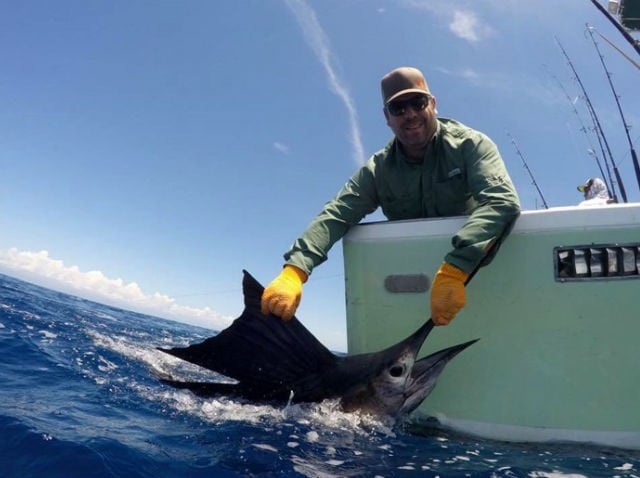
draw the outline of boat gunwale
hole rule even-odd
[[[640,224],[640,203],[627,203],[584,207],[576,206],[555,207],[543,210],[529,210],[523,211],[517,220],[512,233],[528,234],[549,231],[559,231],[577,229],[596,229],[616,227],[626,227]],[[450,236],[456,233],[463,225],[467,218],[466,216],[457,216],[442,218],[427,218],[392,221],[378,221],[361,223],[351,228],[344,238],[344,242],[353,242],[386,239],[398,239],[402,238]]]

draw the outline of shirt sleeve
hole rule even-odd
[[[284,254],[285,263],[294,265],[309,274],[318,265],[326,261],[328,253],[332,246],[345,235],[352,226],[358,223],[367,215],[376,210],[379,204],[375,183],[375,163],[373,157],[353,175],[333,199],[326,203],[322,210],[312,221],[301,236],[295,241],[290,250]]]
[[[452,238],[453,249],[445,256],[445,261],[470,274],[480,262],[486,258],[484,265],[490,262],[498,248],[490,247],[498,240],[498,246],[510,231],[520,212],[519,198],[496,145],[487,136],[477,132],[477,138],[467,138],[462,144],[467,173],[468,188],[478,205],[469,216],[464,225]]]

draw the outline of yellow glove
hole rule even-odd
[[[261,301],[261,310],[262,314],[266,315],[270,313],[280,317],[284,320],[289,320],[293,317],[300,302],[302,293],[302,284],[307,281],[308,275],[303,271],[297,267],[290,265],[285,265],[280,273],[267,287],[263,293]]]
[[[465,288],[465,284],[468,274],[454,266],[447,263],[443,262],[437,272],[431,288],[431,318],[435,325],[447,325],[466,304]]]

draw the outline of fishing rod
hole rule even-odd
[[[600,32],[594,29],[599,36],[604,40],[627,60],[631,63],[638,69],[640,70],[640,63],[634,60],[628,55],[624,52],[618,47],[610,40]]]
[[[587,108],[590,113],[597,132],[603,140],[605,146],[614,171],[615,176],[624,202],[628,202],[624,185],[610,148],[595,109],[592,104],[584,86],[567,53],[557,38],[554,36],[556,43],[557,43],[573,73],[580,87],[587,105]],[[607,160],[605,155],[605,165]],[[616,196],[614,192],[614,200]]]
[[[597,165],[603,179],[608,189],[610,198],[615,200],[613,183],[610,170],[607,163],[607,175],[604,171],[599,157],[595,150],[588,133],[589,131],[575,105],[575,100],[573,100],[562,83],[549,69],[547,65],[543,65],[549,74],[558,84],[570,105],[580,124],[580,129],[584,134],[587,140],[589,147],[587,151],[594,159]],[[596,135],[603,157],[605,157],[604,147],[601,138],[596,133]]]
[[[608,162],[605,155],[605,163],[607,167],[607,170],[610,170],[609,162],[612,164],[613,169],[616,180],[613,184],[617,184],[620,189],[620,193],[624,202],[627,202],[626,191],[616,163],[614,159],[604,132],[601,126],[597,115],[593,106],[590,102],[586,102],[587,109],[595,126],[594,128],[596,132],[599,141],[605,145],[609,156],[609,160]],[[618,202],[617,195],[614,188],[614,193],[613,197],[617,203]]]
[[[533,184],[542,200],[545,209],[549,209],[548,205],[536,181],[534,176],[525,159],[514,139],[507,129],[505,130],[515,148],[516,152],[521,159],[523,163],[524,167],[528,173]]]
[[[605,16],[632,46],[639,55],[640,53],[640,42],[634,39],[615,19],[597,0],[591,0],[592,2]]]
[[[602,54],[599,48],[598,44],[593,35],[593,29],[587,22],[586,26],[605,72],[618,109],[629,145],[639,189],[640,187],[640,164],[638,163],[638,159],[629,131],[630,128],[623,113],[620,102],[611,78],[611,74],[607,68]]]
[[[612,163],[616,181],[611,180],[613,189],[613,199],[618,203],[617,195],[615,191],[615,184],[617,184],[620,188],[624,201],[627,202],[626,197],[626,191],[616,164],[614,160],[605,135],[601,127],[595,110],[590,102],[586,102],[587,109],[594,125],[594,130],[601,146],[604,144],[609,156],[609,161],[607,161],[607,155],[604,156],[605,164],[610,177],[611,173],[609,163]],[[604,148],[603,150],[602,149],[604,155]]]

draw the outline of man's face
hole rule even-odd
[[[408,93],[397,98],[384,108],[384,113],[387,120],[387,123],[407,152],[425,149],[435,133],[437,125],[436,114],[436,102],[435,97],[421,94],[412,93]]]

